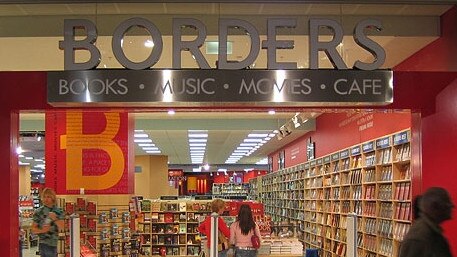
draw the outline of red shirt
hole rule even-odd
[[[211,244],[210,240],[211,226],[211,217],[210,215],[205,218],[205,219],[199,226],[198,228],[199,232],[207,236],[207,245],[209,248]],[[218,230],[229,239],[230,237],[230,230],[224,221],[221,217],[218,217]]]

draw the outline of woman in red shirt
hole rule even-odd
[[[219,237],[224,236],[225,236],[226,240],[224,241],[228,241],[228,238],[230,238],[230,230],[224,221],[221,217],[221,216],[225,209],[225,203],[223,200],[219,199],[215,199],[211,204],[211,206],[212,212],[219,213],[218,222]],[[209,250],[211,244],[210,240],[211,226],[211,217],[209,214],[205,219],[199,226],[198,228],[199,232],[207,236],[207,246]],[[227,257],[227,253],[229,248],[228,246],[227,249],[223,249],[218,252],[218,257]]]

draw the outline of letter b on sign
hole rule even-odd
[[[122,183],[122,179],[127,179],[128,165],[127,150],[118,143],[123,141],[127,142],[128,133],[127,132],[126,124],[122,124],[121,114],[117,113],[102,113],[87,119],[82,112],[74,111],[66,113],[65,124],[65,134],[60,135],[60,151],[64,151],[66,185],[66,189],[70,192],[84,188],[86,192],[95,191],[102,193],[116,192],[120,194],[123,190],[120,188],[115,188],[120,185],[129,183]],[[98,123],[95,127],[90,125],[94,123]],[[105,119],[99,119],[103,115]]]

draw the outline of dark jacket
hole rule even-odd
[[[443,235],[441,227],[437,224],[433,222],[423,214],[421,214],[421,217],[414,222],[406,236],[401,244],[399,253],[399,257],[452,257],[447,240]]]

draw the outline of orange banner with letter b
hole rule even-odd
[[[87,112],[70,110],[65,112],[46,112],[46,186],[54,188],[58,194],[95,194],[130,194],[134,192],[133,150],[128,148],[134,136],[128,131],[133,131],[133,121],[129,120],[128,113],[120,112]]]

